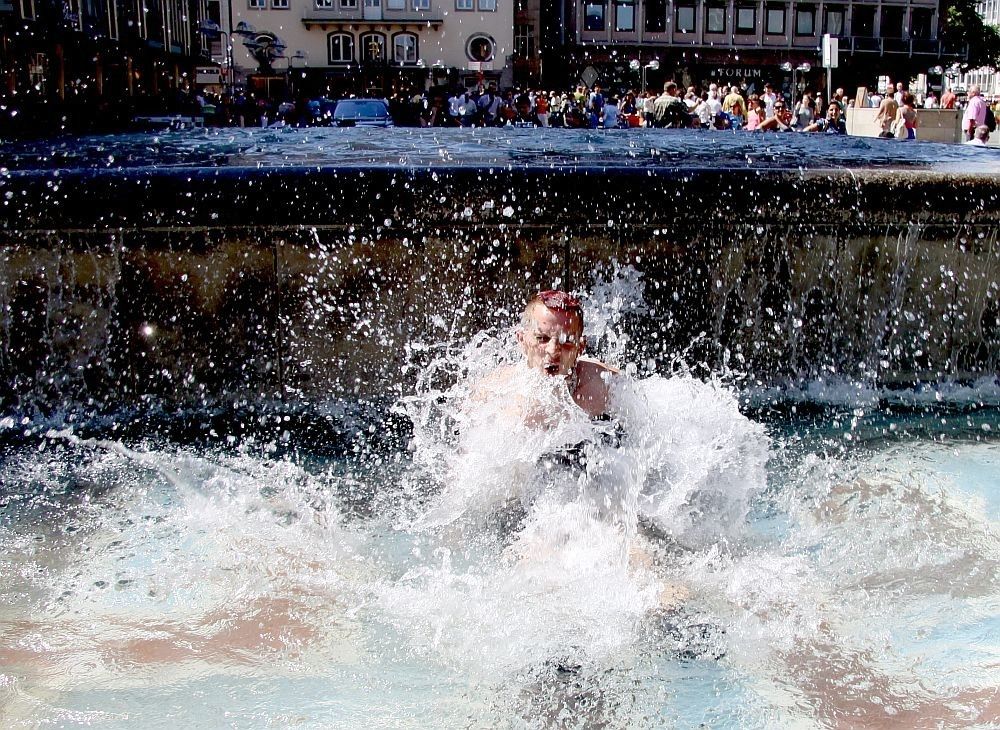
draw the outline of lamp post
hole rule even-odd
[[[308,61],[308,53],[302,50],[296,50],[292,55],[287,58],[288,83],[290,92],[293,98],[295,97],[295,88],[294,79],[295,61],[304,61],[303,66],[307,65]]]
[[[225,87],[231,100],[233,93],[233,61],[231,37],[230,33],[224,30],[214,21],[207,19],[203,19],[199,26],[199,32],[208,39],[217,39],[224,36],[226,43],[226,66],[227,74]]]
[[[791,62],[786,62],[780,65],[781,70],[792,73],[791,96],[790,106],[794,107],[796,99],[796,88],[798,83],[797,76],[798,73],[804,74],[809,72],[812,67],[808,62],[804,62],[796,66],[792,66]]]
[[[643,65],[640,59],[635,59],[630,62],[630,68],[634,71],[641,71],[641,91],[645,93],[647,84],[646,79],[647,70],[659,70],[659,61],[654,59]]]

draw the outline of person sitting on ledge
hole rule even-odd
[[[839,104],[833,103],[829,105],[825,118],[818,119],[800,131],[805,132],[823,132],[827,134],[847,134],[846,127]]]
[[[987,146],[990,134],[989,126],[984,125],[980,125],[976,127],[973,138],[963,143],[964,145],[979,146]]]
[[[774,105],[774,113],[760,124],[757,129],[760,131],[791,131],[792,115],[785,106],[784,101],[778,99]]]

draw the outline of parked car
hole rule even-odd
[[[390,127],[394,125],[387,103],[384,99],[344,99],[337,102],[333,112],[333,125],[342,127],[359,126]]]

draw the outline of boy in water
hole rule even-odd
[[[596,418],[605,414],[608,408],[609,388],[618,371],[603,363],[587,358],[581,358],[586,346],[582,307],[578,300],[566,292],[547,289],[536,294],[526,305],[516,336],[529,368],[537,370],[552,378],[564,378],[575,403],[591,417]]]

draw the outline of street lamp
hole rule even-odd
[[[233,86],[233,50],[231,40],[231,35],[220,27],[218,23],[209,19],[204,19],[200,21],[199,32],[208,39],[214,40],[224,36],[226,43],[226,58],[227,78],[226,85],[230,99],[232,98]]]
[[[308,53],[302,50],[296,50],[292,55],[287,58],[287,69],[289,81],[288,83],[290,92],[294,99],[295,93],[295,89],[293,72],[295,69],[294,61],[304,61],[303,66],[307,65],[308,61]]]
[[[784,72],[792,74],[791,95],[791,100],[790,104],[794,107],[795,103],[795,96],[796,88],[798,83],[797,78],[797,73],[806,74],[811,70],[812,66],[808,62],[804,62],[798,65],[793,67],[790,62],[784,62],[780,67]]]
[[[643,65],[639,59],[635,59],[630,62],[630,68],[634,71],[641,71],[641,88],[642,92],[646,92],[646,74],[647,70],[658,70],[660,65],[658,60],[650,60],[647,64]]]

